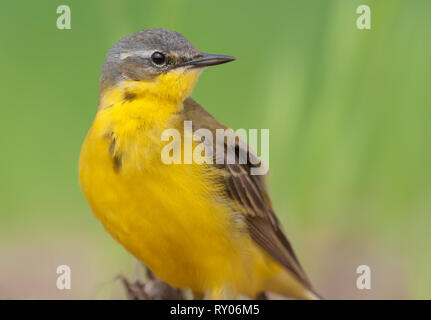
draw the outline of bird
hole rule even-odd
[[[233,150],[224,141],[214,143],[213,147],[223,147],[223,158],[233,151],[234,163],[212,161],[216,153],[208,152],[207,162],[186,164],[182,163],[167,164],[162,161],[161,153],[165,145],[161,138],[165,130],[172,128],[184,135],[192,133],[182,124],[190,120],[194,133],[203,128],[213,132],[221,128],[234,135],[228,127],[222,124],[190,97],[202,71],[208,67],[234,61],[232,56],[205,53],[198,50],[180,33],[160,28],[139,31],[121,38],[107,53],[101,71],[98,110],[82,146],[79,161],[79,180],[84,195],[93,213],[112,237],[163,281],[176,288],[189,289],[207,299],[235,299],[241,297],[256,299],[262,294],[270,292],[297,299],[320,299],[303,270],[274,212],[264,175],[253,175],[250,170],[257,166],[254,152],[236,136]],[[242,150],[249,155],[244,164],[237,161]]]

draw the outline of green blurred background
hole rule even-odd
[[[201,1],[91,1],[75,0],[70,1],[4,1],[0,6],[1,60],[0,255],[0,298],[124,298],[124,292],[115,275],[133,276],[135,263],[132,257],[110,238],[90,212],[78,184],[77,169],[80,147],[96,112],[99,74],[106,51],[121,37],[141,29],[163,27],[181,32],[200,50],[237,56],[236,62],[209,70],[202,75],[193,97],[222,122],[234,128],[270,128],[270,184],[276,210],[306,270],[320,293],[329,298],[431,298],[431,159],[429,123],[431,119],[431,2],[427,0],[367,0]],[[67,263],[72,269],[72,291],[56,290],[56,266]],[[364,263],[372,269],[372,290],[356,290],[356,268]],[[358,30],[356,8],[362,4],[371,5],[372,30]],[[61,3],[71,7],[72,30],[58,30],[56,9]]]

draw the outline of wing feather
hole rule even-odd
[[[308,288],[313,291],[309,281],[300,265],[291,245],[281,228],[280,224],[272,208],[270,197],[263,176],[251,175],[250,170],[253,166],[257,167],[261,164],[253,165],[256,161],[249,161],[245,164],[239,164],[239,155],[245,146],[248,150],[249,157],[257,157],[247,144],[241,141],[239,137],[236,137],[235,160],[235,164],[226,164],[226,157],[228,149],[225,143],[222,147],[224,148],[225,161],[223,165],[214,165],[224,170],[224,181],[226,192],[233,201],[240,204],[241,211],[240,213],[244,215],[250,236],[254,242],[264,250],[270,256],[281,265],[288,270],[301,282]],[[187,98],[184,102],[183,116],[185,120],[192,120],[193,126],[193,130],[204,128],[211,130],[215,136],[215,129],[229,129],[220,123],[191,98]],[[213,150],[214,158],[217,153]],[[217,142],[215,140],[214,149]]]

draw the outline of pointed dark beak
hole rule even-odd
[[[230,56],[224,55],[201,53],[200,55],[193,59],[185,62],[180,65],[180,67],[184,66],[197,67],[205,67],[210,66],[217,65],[233,61],[235,60],[235,58]]]

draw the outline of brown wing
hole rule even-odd
[[[250,171],[253,166],[257,167],[261,164],[253,165],[254,162],[249,161],[245,164],[239,164],[239,155],[242,148],[248,148],[247,144],[241,143],[239,138],[237,138],[235,151],[235,164],[226,164],[226,156],[229,151],[225,143],[224,146],[225,154],[225,161],[223,165],[226,189],[227,194],[236,202],[240,204],[241,213],[245,215],[245,218],[251,238],[266,252],[277,262],[292,273],[296,278],[312,291],[311,285],[302,268],[289,242],[283,232],[279,222],[273,211],[270,198],[265,181],[263,176],[255,175],[251,175]],[[183,115],[185,119],[192,120],[193,126],[193,130],[204,128],[211,130],[214,134],[216,129],[229,129],[219,122],[207,112],[197,103],[190,98],[184,101],[184,106]],[[253,157],[258,157],[250,150],[249,154]]]

